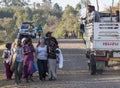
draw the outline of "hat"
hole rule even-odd
[[[46,37],[48,37],[49,34],[51,34],[53,33],[49,31],[46,33]]]

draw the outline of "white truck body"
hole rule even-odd
[[[94,34],[93,45],[93,49],[96,50],[100,50],[115,51],[120,51],[120,23],[112,22],[102,22],[100,23],[94,23]]]

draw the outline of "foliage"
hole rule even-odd
[[[117,5],[110,8],[105,8],[105,11],[110,13],[111,12],[115,14],[116,10],[119,10],[120,8],[120,2],[118,3],[117,4]],[[114,1],[113,2],[114,4]]]
[[[73,30],[77,33],[79,29],[79,25],[77,21],[77,17],[76,14],[77,16],[77,11],[71,6],[68,5],[65,9],[63,15],[62,14],[62,19],[59,24],[56,28],[55,33],[54,31],[54,36],[58,38],[63,37],[66,31],[69,32],[73,31]]]
[[[6,35],[2,37],[6,37],[6,40],[4,41],[7,41],[11,39],[15,38],[15,37],[17,33],[18,29],[20,26],[22,22],[34,22],[37,27],[40,23],[42,25],[44,33],[46,33],[48,31],[53,31],[55,36],[56,37],[60,38],[63,37],[64,33],[67,31],[69,32],[74,30],[75,31],[77,32],[79,29],[79,25],[77,19],[78,19],[77,16],[78,12],[81,8],[81,4],[79,2],[76,7],[77,8],[73,8],[73,7],[68,5],[63,12],[61,5],[60,7],[56,2],[52,7],[52,5],[51,0],[43,0],[43,2],[42,4],[34,2],[34,8],[32,8],[28,7],[26,3],[30,4],[29,3],[27,0],[22,0],[25,1],[25,2],[21,2],[21,0],[8,0],[9,2],[3,2],[1,3],[6,3],[4,7],[0,8],[0,30],[2,30],[6,32]],[[17,3],[18,3],[19,1],[19,4],[14,4]],[[12,2],[11,5],[10,2]],[[22,3],[23,3],[25,4],[23,5]],[[13,2],[11,1],[15,1]],[[7,35],[8,34],[10,35]]]

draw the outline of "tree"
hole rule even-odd
[[[0,3],[3,3],[7,8],[9,6],[10,0],[1,0]]]
[[[79,2],[76,6],[76,10],[79,11],[81,8],[81,4]]]
[[[77,34],[79,27],[78,21],[77,23],[77,19],[76,15],[77,17],[77,12],[72,6],[68,5],[67,6],[64,11],[60,22],[59,23],[54,32],[54,36],[58,38],[60,38],[65,35],[64,34],[67,30],[69,32],[74,30]]]
[[[36,8],[39,9],[40,9],[40,5],[41,7],[40,3],[36,3]]]
[[[83,5],[83,6],[87,7],[87,5],[91,4],[90,0],[81,0],[81,2]]]
[[[57,18],[61,18],[62,12],[62,7],[60,7],[56,2],[53,7],[53,15],[59,17]]]
[[[28,1],[24,0],[1,0],[1,3],[5,4],[6,7],[11,6],[18,6],[22,7],[26,5],[28,5]]]

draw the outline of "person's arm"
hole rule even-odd
[[[56,38],[53,37],[55,41],[55,43],[58,47],[58,42]]]
[[[47,46],[47,58],[49,54],[49,46]]]
[[[38,56],[37,58],[38,54],[38,46],[35,50],[35,57],[37,60]]]
[[[26,47],[22,48],[24,49],[24,55],[27,54],[29,54],[31,52],[30,48]]]

